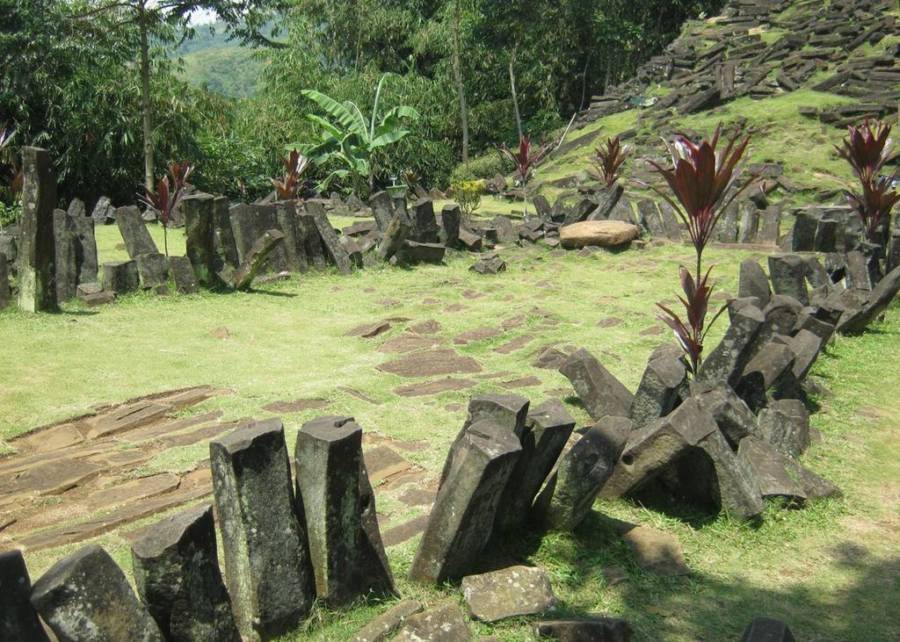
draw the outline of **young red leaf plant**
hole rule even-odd
[[[608,188],[612,187],[620,176],[621,168],[630,152],[630,147],[622,144],[619,136],[607,139],[606,143],[596,148],[592,161],[593,167],[589,169],[590,173]]]
[[[703,345],[707,332],[725,308],[720,309],[707,325],[706,319],[712,287],[709,277],[712,267],[704,274],[702,270],[702,255],[724,210],[749,186],[754,176],[733,190],[738,177],[737,166],[747,148],[750,138],[739,131],[730,139],[722,150],[718,150],[722,125],[718,125],[711,140],[703,140],[697,145],[682,135],[677,136],[673,144],[667,146],[672,158],[672,168],[665,168],[653,161],[648,161],[666,181],[673,197],[654,186],[648,186],[670,204],[688,232],[696,254],[696,276],[692,276],[687,268],[680,266],[681,285],[685,296],[679,298],[685,309],[686,321],[682,319],[670,309],[661,304],[656,304],[664,312],[658,317],[672,328],[687,358],[689,371],[696,376],[702,361]]]
[[[297,199],[301,185],[300,179],[308,167],[309,163],[309,159],[296,150],[292,150],[282,162],[285,169],[285,173],[283,179],[271,179],[271,183],[275,188],[279,200],[293,200]]]
[[[523,190],[523,196],[525,203],[526,215],[527,213],[527,184],[533,175],[534,167],[542,161],[551,151],[553,146],[549,143],[535,147],[528,136],[522,136],[519,141],[519,145],[516,151],[510,150],[504,143],[499,149],[502,155],[512,162],[516,169],[516,177]]]
[[[868,239],[873,243],[880,244],[884,241],[883,232],[889,228],[891,212],[895,204],[900,200],[900,196],[893,187],[897,177],[896,172],[889,176],[881,176],[880,173],[886,164],[892,160],[891,150],[892,142],[890,138],[891,126],[885,123],[876,123],[874,128],[867,119],[861,126],[852,126],[848,128],[849,134],[840,147],[834,146],[839,155],[849,163],[860,183],[861,192],[845,191],[850,205],[861,219]]]
[[[189,176],[193,170],[193,166],[188,163],[171,162],[169,166],[168,176],[163,176],[157,183],[155,190],[146,190],[140,199],[146,206],[155,210],[163,227],[164,245],[164,253],[168,258],[167,230],[174,211],[180,204],[185,195],[185,188]]]

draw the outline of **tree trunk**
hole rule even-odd
[[[459,100],[460,108],[460,120],[462,132],[462,162],[468,167],[469,157],[468,149],[469,145],[469,137],[467,107],[464,84],[462,77],[460,55],[460,0],[456,0],[455,7],[454,23],[453,46],[453,72]]]
[[[516,56],[517,46],[513,48],[509,63],[509,74],[511,87],[511,91],[516,122],[519,140],[522,140],[523,136],[523,131],[517,96],[514,67]]]
[[[149,44],[147,17],[142,6],[139,11],[140,47],[141,104],[143,120],[143,144],[145,171],[145,185],[148,191],[154,191],[154,162],[152,110],[150,91],[150,67]]]

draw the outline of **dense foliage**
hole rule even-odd
[[[261,74],[256,95],[241,99],[226,98],[185,83],[173,46],[195,32],[184,24],[187,13],[163,17],[154,30],[150,54],[154,157],[157,167],[177,158],[189,161],[197,168],[193,179],[199,188],[239,197],[256,197],[271,190],[271,178],[282,174],[281,159],[292,144],[313,142],[316,127],[303,117],[317,106],[300,92],[311,88],[342,103],[351,100],[364,113],[372,113],[376,85],[384,73],[392,74],[381,97],[383,113],[405,104],[421,115],[409,135],[380,159],[374,182],[380,187],[409,170],[415,172],[424,186],[447,186],[462,157],[461,93],[465,96],[467,137],[472,164],[457,178],[475,178],[511,170],[493,150],[500,143],[517,141],[521,132],[534,138],[565,121],[605,86],[629,76],[638,64],[674,38],[685,18],[714,10],[722,0],[523,0],[501,3],[485,0],[290,0],[249,4],[287,9],[269,17],[280,29],[255,56]],[[10,121],[17,130],[16,145],[36,144],[50,148],[58,163],[61,199],[79,196],[89,201],[108,193],[116,202],[133,201],[143,177],[141,79],[137,72],[139,27],[115,11],[92,11],[98,7],[118,4],[107,0],[0,0],[0,121]],[[247,2],[179,2],[180,6],[239,7]],[[240,40],[254,31],[232,23],[231,32]],[[332,170],[315,166],[309,178],[321,180]],[[250,27],[261,29],[263,16],[257,12]]]

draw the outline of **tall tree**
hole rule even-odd
[[[151,79],[152,71],[151,46],[155,43],[170,45],[193,37],[195,31],[190,22],[191,15],[199,11],[212,12],[226,28],[229,34],[250,45],[273,44],[262,32],[263,27],[276,11],[284,10],[287,5],[286,0],[85,0],[84,10],[76,15],[76,20],[85,21],[101,15],[113,17],[116,26],[137,32],[138,69],[140,80],[145,187],[151,191],[155,183],[154,115],[151,94]]]
[[[452,63],[454,79],[457,91],[460,108],[460,124],[462,132],[462,162],[468,167],[469,155],[468,151],[469,143],[468,114],[465,91],[465,86],[463,81],[460,54],[461,9],[460,4],[462,0],[454,0],[452,47]]]

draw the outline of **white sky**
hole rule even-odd
[[[194,12],[191,16],[191,24],[195,25],[206,24],[210,23],[215,21],[215,13],[211,11],[207,10],[199,10]]]

